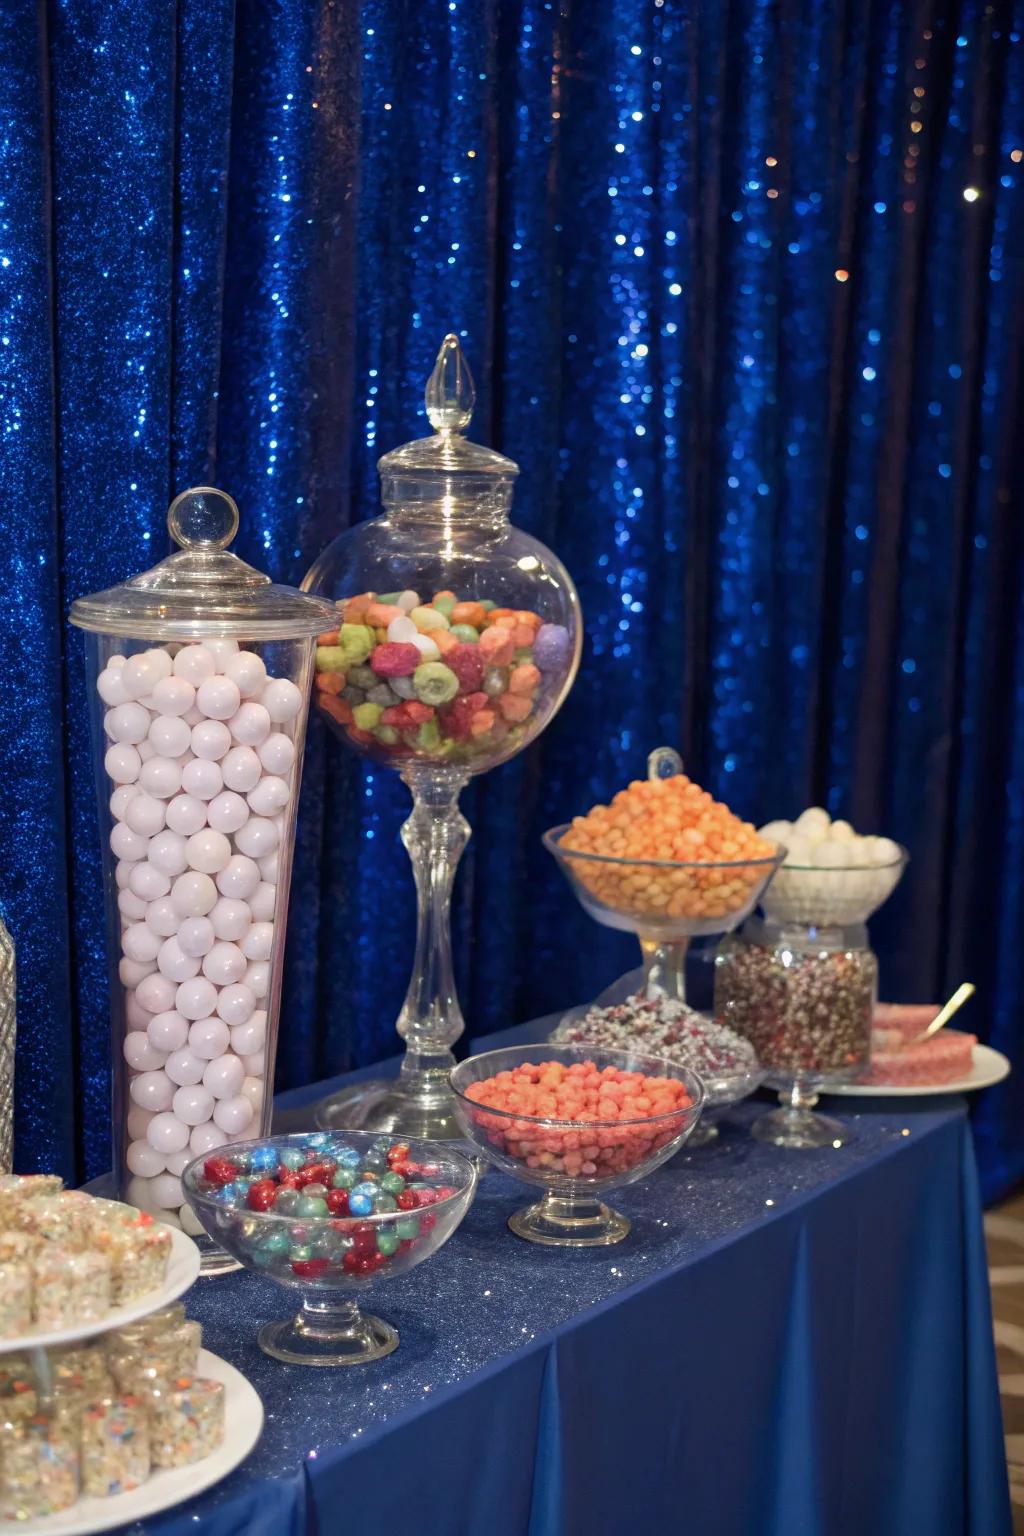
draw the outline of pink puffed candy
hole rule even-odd
[[[422,662],[422,656],[418,647],[410,643],[398,642],[389,642],[375,647],[370,658],[370,664],[374,672],[383,677],[410,676]]]
[[[510,631],[504,628],[494,627],[486,630],[479,636],[478,649],[488,666],[507,666],[513,661],[515,650],[515,643]]]

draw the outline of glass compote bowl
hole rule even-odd
[[[264,1324],[257,1338],[263,1352],[286,1363],[325,1366],[362,1364],[390,1354],[399,1344],[398,1332],[385,1320],[361,1312],[356,1298],[379,1280],[399,1277],[434,1254],[456,1230],[473,1199],[478,1177],[475,1162],[457,1149],[406,1141],[410,1169],[406,1188],[427,1193],[428,1204],[358,1215],[310,1215],[249,1208],[245,1201],[248,1185],[265,1179],[286,1160],[329,1160],[341,1168],[359,1169],[378,1164],[387,1172],[386,1139],[366,1132],[300,1134],[226,1144],[190,1163],[181,1176],[187,1200],[206,1232],[244,1267],[301,1293],[303,1306],[295,1318]],[[215,1184],[205,1177],[206,1163],[226,1161],[239,1169],[238,1185]]]
[[[705,1095],[698,1075],[661,1059],[631,1053],[545,1044],[498,1049],[470,1057],[457,1066],[450,1077],[460,1121],[467,1135],[496,1167],[546,1191],[541,1200],[512,1214],[507,1225],[519,1237],[544,1245],[577,1247],[604,1246],[620,1242],[630,1231],[629,1219],[605,1205],[598,1196],[641,1179],[670,1158],[689,1137],[699,1118]],[[625,1120],[559,1120],[487,1107],[473,1099],[474,1085],[520,1066],[553,1061],[569,1066],[581,1062],[675,1080],[684,1085],[690,1104],[664,1113]],[[592,1143],[595,1172],[572,1171],[582,1148],[585,1152]]]
[[[317,1123],[328,1127],[350,1125],[442,1140],[457,1135],[447,1077],[454,1063],[451,1047],[465,1029],[451,969],[450,900],[456,866],[471,832],[457,802],[470,777],[489,771],[527,747],[552,719],[570,690],[579,662],[583,631],[578,596],[567,570],[550,550],[509,522],[516,463],[464,437],[476,401],[471,376],[456,336],[446,337],[426,389],[426,411],[435,433],[397,448],[379,461],[385,515],[356,524],[332,543],[310,569],[302,588],[335,602],[339,628],[322,636],[316,659],[314,707],[345,746],[397,772],[413,794],[413,812],[401,830],[418,889],[418,928],[412,978],[396,1027],[407,1048],[397,1082],[367,1081],[344,1090],[318,1106]]]

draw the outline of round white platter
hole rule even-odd
[[[172,1246],[163,1285],[129,1303],[114,1309],[100,1319],[63,1329],[38,1330],[8,1338],[0,1338],[0,1355],[32,1347],[68,1344],[95,1336],[144,1317],[177,1299],[195,1282],[200,1270],[200,1252],[194,1241],[179,1229],[169,1228]]]
[[[36,1533],[40,1536],[88,1536],[157,1514],[192,1497],[224,1478],[248,1456],[261,1435],[264,1419],[262,1402],[252,1385],[236,1368],[204,1349],[199,1355],[199,1374],[222,1381],[225,1387],[226,1436],[222,1445],[210,1457],[183,1467],[158,1470],[136,1490],[107,1498],[85,1497],[64,1511],[23,1522],[17,1527],[20,1533]]]
[[[850,1097],[885,1098],[906,1098],[956,1094],[975,1091],[992,1086],[1004,1079],[1011,1072],[1011,1064],[1007,1057],[990,1047],[980,1044],[974,1046],[971,1073],[955,1081],[932,1085],[882,1085],[849,1083],[821,1089],[822,1094]]]

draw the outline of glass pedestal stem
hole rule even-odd
[[[831,1146],[838,1149],[852,1138],[851,1129],[838,1120],[815,1111],[822,1079],[805,1080],[798,1072],[779,1091],[780,1107],[759,1118],[751,1127],[751,1136],[776,1146],[794,1149],[811,1149]]]
[[[293,1319],[264,1325],[259,1331],[258,1342],[265,1353],[287,1363],[321,1366],[336,1366],[367,1363],[392,1352],[399,1343],[397,1332],[383,1320],[362,1313],[354,1301],[328,1292],[319,1294],[314,1293],[303,1296],[302,1309]]]
[[[686,1003],[686,987],[685,968],[690,939],[664,940],[638,935],[643,958],[645,977],[645,997],[666,996]]]

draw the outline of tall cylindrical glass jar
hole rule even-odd
[[[334,617],[329,605],[271,581],[226,549],[239,525],[233,499],[208,487],[183,492],[170,506],[167,526],[181,548],[146,574],[73,603],[70,622],[87,632],[87,671],[98,788],[108,926],[113,1064],[113,1167],[118,1196],[198,1235],[179,1175],[190,1158],[230,1140],[269,1130],[290,872],[315,638]],[[203,1266],[216,1269],[223,1260],[210,1247]]]

